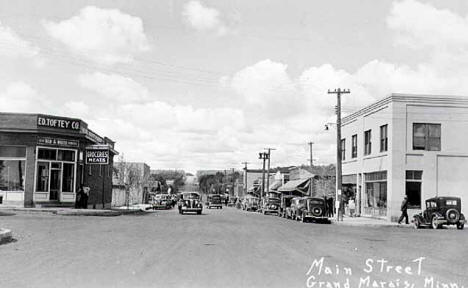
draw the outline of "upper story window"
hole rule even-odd
[[[441,124],[414,123],[413,124],[413,149],[416,150],[437,151],[441,151]]]
[[[357,158],[357,134],[352,136],[352,158]]]
[[[371,153],[371,146],[372,148],[371,141],[371,130],[368,130],[364,132],[364,155],[370,155]]]
[[[382,125],[384,126],[380,126],[380,152],[383,152],[388,151],[388,125]]]
[[[340,143],[341,145],[341,159],[342,161],[346,159],[346,139],[342,139]]]

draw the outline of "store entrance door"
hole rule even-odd
[[[56,169],[52,168],[51,171],[50,193],[49,200],[59,200],[59,196],[61,188],[61,178],[62,172],[61,174],[61,169]]]

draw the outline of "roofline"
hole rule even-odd
[[[425,94],[399,93],[391,93],[391,94],[380,99],[371,104],[364,107],[342,118],[342,126],[354,120],[355,118],[373,111],[383,106],[392,102],[411,102],[424,100],[426,102],[437,104],[463,104],[468,105],[468,97],[459,95],[447,95]]]

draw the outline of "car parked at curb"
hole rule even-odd
[[[305,197],[301,199],[303,200],[303,205],[297,210],[297,214],[296,219],[305,222],[310,220],[316,222],[329,222],[327,215],[327,204],[324,198],[318,197]]]
[[[270,191],[266,193],[266,195],[263,200],[262,207],[262,213],[265,214],[277,214],[278,216],[280,209],[280,197],[281,193],[279,192],[274,191]]]
[[[201,199],[200,194],[196,192],[184,192],[180,194],[180,198],[178,202],[178,209],[180,214],[183,214],[187,212],[194,212],[201,215],[203,207]]]
[[[442,228],[443,225],[455,225],[457,229],[462,230],[466,222],[466,218],[461,212],[461,199],[458,197],[436,197],[425,200],[426,208],[422,213],[416,214],[413,217],[413,224],[416,229],[426,226],[436,229]]]

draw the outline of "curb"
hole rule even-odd
[[[3,244],[11,241],[12,239],[12,234],[11,230],[7,229],[0,228],[0,244]]]
[[[387,223],[354,223],[346,222],[339,221],[341,222],[332,221],[332,224],[343,226],[348,226],[353,227],[351,226],[358,227],[377,227],[396,228],[408,228],[412,229],[414,227],[411,225],[402,225]]]
[[[57,215],[66,216],[95,216],[108,217],[119,216],[123,214],[118,211],[110,210],[99,210],[101,211],[83,209],[83,210],[78,211],[74,210],[75,211],[59,210],[52,212]]]

